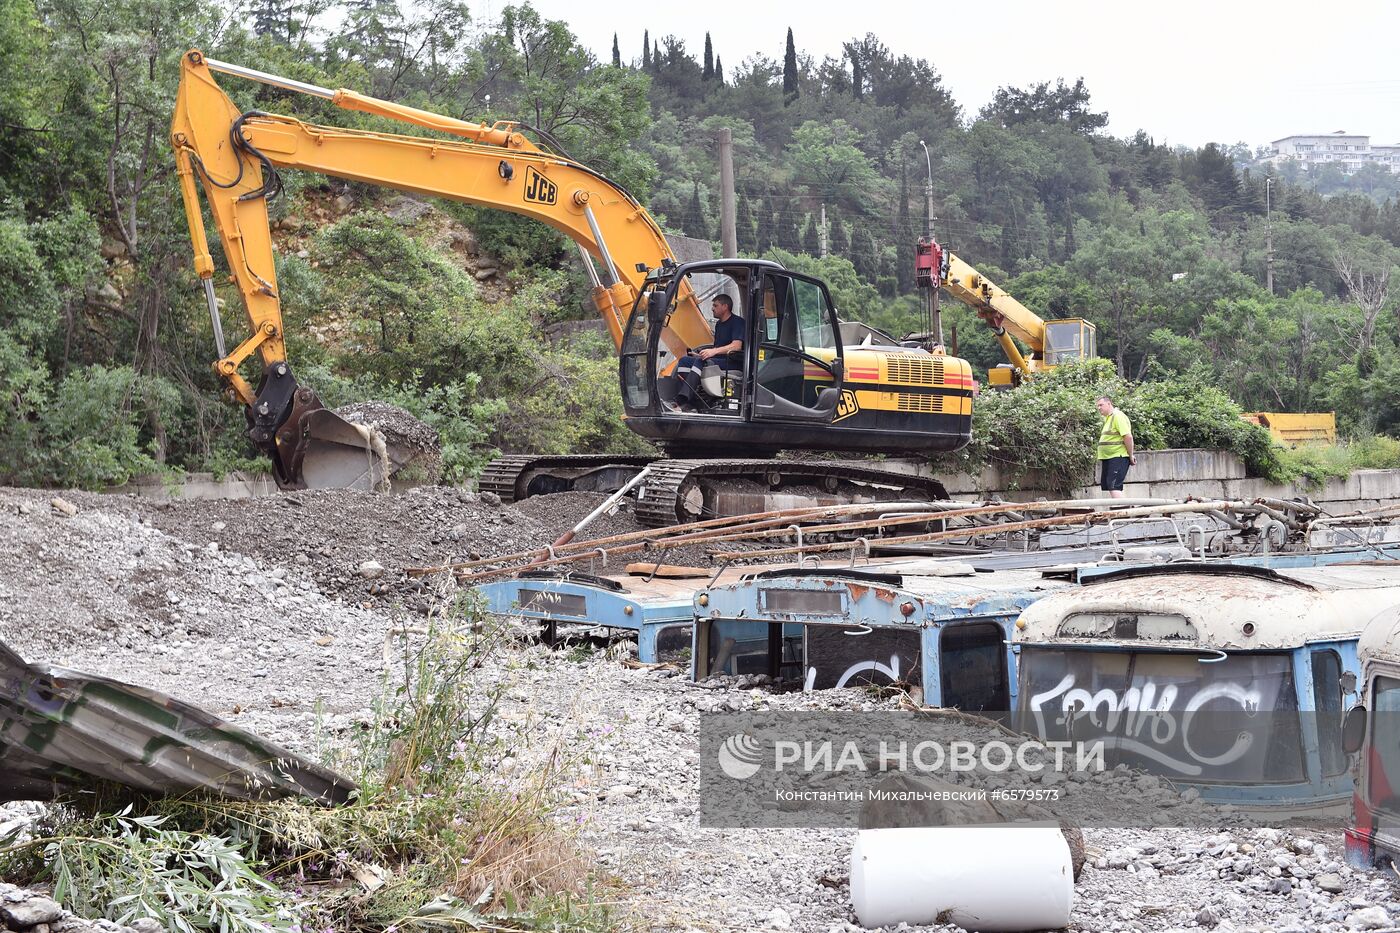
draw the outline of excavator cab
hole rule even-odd
[[[755,451],[828,446],[811,428],[830,425],[839,417],[844,377],[844,351],[837,315],[826,286],[818,280],[788,271],[775,262],[752,260],[718,260],[666,266],[651,271],[633,309],[622,340],[620,372],[626,416],[631,427],[674,452],[730,448],[751,456]],[[709,314],[719,294],[733,301],[733,313],[743,321],[743,349],[701,367],[699,382],[701,401],[698,411],[683,411],[678,401],[680,387],[677,367],[687,356],[709,346],[686,346],[669,325],[679,305],[691,302]]]

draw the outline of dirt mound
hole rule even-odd
[[[372,400],[343,406],[334,410],[336,414],[352,423],[367,426],[379,432],[393,452],[393,461],[403,464],[392,476],[396,482],[434,484],[441,478],[441,444],[439,432],[404,409],[388,403]]]
[[[214,542],[223,550],[249,556],[262,568],[284,567],[310,576],[324,592],[357,601],[378,597],[405,597],[413,608],[426,608],[421,581],[403,579],[403,569],[532,550],[551,543],[606,499],[598,494],[566,493],[537,497],[515,506],[500,505],[461,489],[425,486],[391,496],[348,490],[307,490],[253,499],[156,502],[137,498],[80,494],[70,496],[81,505],[128,514],[200,549]],[[641,529],[629,511],[599,517],[579,538],[584,540]],[[360,569],[369,560],[381,565],[383,574],[366,577]]]

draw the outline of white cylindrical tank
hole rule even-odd
[[[860,830],[851,855],[850,884],[853,906],[862,925],[868,928],[906,924],[954,923],[967,929],[992,933],[1063,928],[1068,924],[1073,900],[1073,873],[1070,850],[1058,826],[948,826]]]

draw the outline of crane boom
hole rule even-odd
[[[1082,319],[1064,319],[1047,322],[969,264],[931,239],[921,239],[916,254],[916,276],[921,286],[930,287],[935,280],[955,298],[970,308],[991,327],[1017,379],[1026,377],[1069,359],[1085,359],[1096,355],[1096,332],[1092,323]],[[1002,368],[991,373],[993,384],[1010,384],[1010,373]],[[1029,349],[1029,355],[1023,354],[1016,342],[1019,338]]]

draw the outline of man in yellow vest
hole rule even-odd
[[[1101,464],[1101,489],[1109,493],[1111,498],[1124,498],[1123,486],[1130,466],[1135,464],[1134,445],[1130,420],[1126,414],[1114,406],[1112,399],[1107,396],[1100,396],[1095,403],[1099,413],[1105,417],[1097,447],[1097,458]]]

